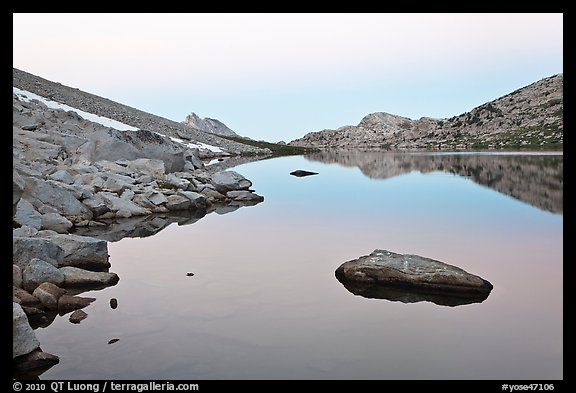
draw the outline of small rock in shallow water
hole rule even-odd
[[[292,172],[289,174],[298,177],[302,177],[306,176],[315,175],[319,173],[313,172],[302,170],[297,170]]]
[[[114,338],[116,339],[112,339],[107,343],[109,344],[113,344],[119,341],[121,339]]]
[[[118,305],[117,299],[115,298],[111,298],[110,301],[110,306],[112,309],[116,309]]]
[[[86,318],[87,318],[88,314],[81,310],[76,310],[70,315],[69,320],[72,323],[77,324],[79,323]]]
[[[187,272],[186,275],[189,276],[194,276],[194,273],[190,272]]]

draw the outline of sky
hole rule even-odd
[[[206,13],[160,14],[40,14],[13,14],[13,66],[18,69],[176,121],[183,121],[188,113],[220,120],[240,135],[271,141],[291,141],[309,132],[355,124],[371,112],[386,112],[415,119],[425,116],[443,118],[454,116],[546,77],[563,72],[563,17],[562,13],[444,14],[352,13],[330,14],[210,14]]]

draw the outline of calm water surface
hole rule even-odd
[[[111,270],[121,276],[117,286],[82,294],[98,299],[85,309],[89,316],[78,325],[69,324],[67,315],[36,331],[44,351],[58,355],[61,362],[42,375],[42,379],[528,379],[563,379],[563,206],[562,156],[465,154],[461,155],[367,153],[349,152],[264,160],[233,168],[253,181],[253,187],[266,201],[225,214],[212,213],[190,225],[173,225],[147,238],[126,238],[109,244]],[[491,282],[495,287],[485,302],[453,307],[441,306],[430,302],[406,303],[353,296],[333,275],[339,264],[379,249],[425,256],[458,266]],[[296,179],[288,173],[299,168],[320,174]],[[118,298],[118,308],[110,308],[109,299]]]

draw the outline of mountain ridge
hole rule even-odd
[[[483,148],[494,149],[517,148],[562,148],[563,142],[563,72],[533,83],[453,117],[440,119],[428,117],[422,117],[417,120],[384,112],[376,112],[365,115],[357,125],[342,126],[335,130],[328,129],[309,133],[290,142],[291,145],[321,148],[347,148],[404,150],[411,149],[474,149]]]
[[[212,133],[207,132],[125,105],[106,98],[55,82],[18,69],[13,68],[13,86],[18,88],[96,115],[106,117],[143,130],[158,132],[167,136],[206,144],[223,148],[231,154],[271,154],[270,150],[257,147],[226,139]]]
[[[196,113],[192,112],[184,118],[186,119],[182,123],[205,132],[207,132],[219,135],[234,136],[240,136],[228,127],[222,122],[216,119],[206,117],[202,119]]]

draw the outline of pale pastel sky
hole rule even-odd
[[[416,119],[425,116],[442,118],[457,115],[545,77],[563,72],[563,15],[559,13],[530,14],[237,14],[13,14],[13,66],[41,77],[86,91],[177,121],[182,121],[189,112],[220,120],[241,135],[272,141],[290,141],[308,132],[358,123],[362,117],[372,112],[382,111]]]

